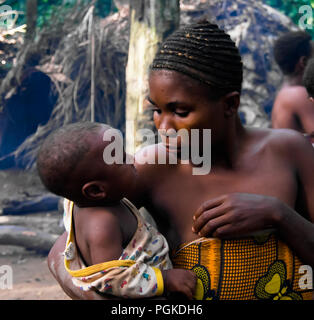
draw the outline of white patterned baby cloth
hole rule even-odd
[[[161,270],[166,270],[172,268],[172,264],[169,257],[169,248],[166,239],[154,227],[144,220],[137,209],[131,202],[124,198],[122,201],[136,217],[138,222],[138,227],[130,243],[126,246],[118,260],[110,261],[90,266],[86,266],[82,260],[76,247],[72,220],[73,203],[65,198],[64,205],[64,222],[66,230],[68,234],[66,248],[64,252],[64,261],[66,269],[71,276],[74,284],[84,290],[95,290],[99,292],[125,298],[142,298],[162,295],[164,290],[164,285]]]

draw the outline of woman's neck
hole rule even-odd
[[[238,156],[241,145],[245,139],[244,139],[247,134],[247,130],[245,128],[242,124],[240,119],[237,114],[236,119],[231,119],[226,125],[223,139],[214,145],[212,145],[212,165],[232,168],[237,161]]]

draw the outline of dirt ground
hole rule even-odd
[[[47,267],[47,256],[39,254],[34,251],[30,251],[24,248],[22,243],[18,246],[9,242],[7,237],[0,243],[0,267],[4,265],[9,265],[13,271],[13,289],[1,289],[1,276],[3,275],[0,270],[0,300],[16,299],[23,300],[58,300],[69,299],[56,282]],[[36,172],[19,171],[11,170],[0,170],[0,227],[8,225],[20,226],[54,235],[59,235],[64,232],[64,228],[62,219],[63,213],[62,208],[57,211],[30,213],[19,215],[1,215],[1,209],[6,207],[9,203],[15,200],[22,201],[26,200],[35,195],[40,195],[46,192],[39,179]],[[145,217],[150,223],[154,224],[153,219],[144,212],[142,212]]]
[[[11,246],[0,246],[1,255],[0,258],[0,266],[9,265],[13,271],[13,284],[12,289],[0,289],[0,300],[68,300],[70,299],[61,289],[51,274],[47,266],[46,256],[37,254],[33,252],[28,252],[19,247]]]
[[[22,246],[10,245],[3,243],[0,246],[0,267],[4,265],[9,265],[13,271],[13,285],[12,289],[0,289],[0,300],[58,300],[69,299],[59,286],[51,274],[47,266],[47,255],[40,254],[26,249]],[[9,171],[0,171],[0,209],[6,205],[10,200],[20,200],[30,195],[37,195],[45,192],[37,175],[30,172],[7,170]],[[6,218],[12,218],[10,224],[18,225],[31,228],[45,232],[58,235],[63,233],[62,212],[49,212],[31,213],[23,215],[5,216],[0,214],[0,225],[5,225]],[[3,274],[0,273],[0,281]]]

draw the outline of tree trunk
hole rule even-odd
[[[179,0],[132,0],[130,10],[130,39],[128,59],[126,74],[127,87],[126,106],[126,148],[127,152],[133,154],[135,151],[135,147],[139,145],[141,141],[135,142],[137,130],[141,128],[153,129],[154,127],[152,120],[152,113],[144,108],[144,101],[148,91],[148,75],[149,67],[161,42],[179,26],[180,16],[180,11]]]
[[[26,9],[26,19],[27,27],[26,36],[25,36],[27,41],[32,40],[35,38],[36,32],[37,12],[37,0],[27,0]]]

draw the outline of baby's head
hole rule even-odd
[[[303,83],[306,88],[309,95],[311,101],[314,102],[314,58],[312,58],[308,63],[308,64],[304,73],[303,79]]]
[[[104,149],[109,145],[110,141],[103,141],[104,134],[107,130],[112,129],[110,126],[99,123],[85,122],[80,122],[65,126],[55,131],[46,138],[39,151],[37,159],[37,166],[40,178],[47,189],[51,192],[73,201],[79,206],[102,206],[111,204],[118,201],[124,197],[128,197],[128,192],[135,186],[136,172],[133,164],[126,164],[124,160],[122,164],[113,164],[109,165],[104,162],[103,155]],[[120,150],[123,150],[123,159],[125,160],[126,156],[122,144]],[[115,145],[124,143],[121,141],[115,141]]]

